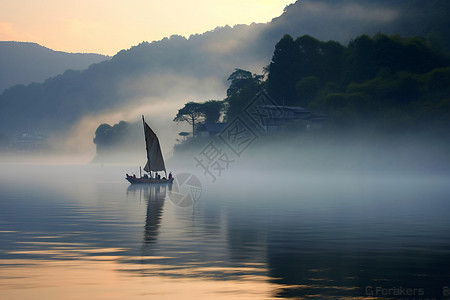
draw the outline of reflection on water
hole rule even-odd
[[[450,211],[448,178],[440,177],[392,177],[373,175],[314,177],[313,173],[302,178],[291,176],[289,180],[265,182],[258,180],[244,184],[237,179],[226,179],[203,188],[202,199],[191,209],[182,208],[171,202],[168,195],[172,186],[130,186],[116,174],[124,174],[126,169],[91,167],[52,168],[29,167],[16,171],[10,170],[0,175],[0,299],[36,299],[37,294],[46,299],[77,299],[206,298],[223,299],[310,298],[350,298],[355,299],[441,297],[450,277]],[[36,179],[28,186],[18,180],[24,173]],[[43,171],[51,173],[53,180],[51,184],[41,176]]]
[[[127,190],[127,196],[131,194],[135,195],[138,191],[140,199],[144,198],[147,203],[147,212],[146,217],[144,239],[144,243],[151,243],[155,241],[158,235],[158,229],[160,225],[161,220],[166,196],[166,189],[169,187],[165,184],[159,185],[130,185]]]

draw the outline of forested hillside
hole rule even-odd
[[[79,71],[71,70],[43,82],[11,87],[0,94],[0,135],[12,136],[23,131],[37,131],[49,136],[61,135],[70,140],[67,133],[85,118],[95,118],[102,114],[126,113],[129,118],[137,118],[136,112],[162,115],[154,108],[169,107],[176,109],[188,101],[221,100],[227,88],[227,78],[237,68],[261,75],[266,66],[267,81],[254,82],[258,88],[261,83],[280,103],[300,105],[329,113],[338,119],[350,120],[364,111],[375,116],[389,106],[392,111],[403,105],[400,114],[407,112],[404,119],[434,118],[440,122],[433,111],[445,107],[446,92],[439,89],[440,95],[431,102],[426,102],[435,91],[431,84],[445,85],[447,61],[444,54],[448,51],[449,1],[380,0],[376,1],[363,0],[339,2],[328,0],[300,0],[286,8],[283,14],[266,24],[239,25],[234,27],[223,27],[187,38],[176,36],[153,42],[145,42],[118,53],[110,60],[91,65],[88,69]],[[95,127],[84,133],[87,141],[91,141]],[[291,77],[282,78],[289,68],[293,68]],[[428,110],[425,117],[416,114]],[[99,119],[97,126],[108,120]],[[389,34],[376,36],[377,32]],[[293,51],[285,56],[283,51]],[[408,109],[419,104],[420,108]],[[313,61],[304,61],[305,56]],[[167,114],[168,122],[173,117]]]
[[[294,39],[290,35],[286,35],[276,44],[271,63],[266,67],[264,76],[238,69],[229,77],[230,85],[227,98],[223,99],[226,103],[225,117],[229,120],[240,114],[260,91],[265,90],[278,105],[299,106],[329,116],[329,123],[338,128],[345,129],[354,126],[373,126],[390,130],[422,130],[426,128],[445,132],[450,124],[450,57],[437,49],[427,40],[417,37],[406,38],[396,35],[377,34],[373,37],[365,35],[357,37],[346,46],[334,41],[320,41],[313,37],[306,35]]]
[[[229,84],[226,98],[222,99],[186,103],[178,112],[173,121],[187,121],[192,125],[196,122],[217,122],[222,114],[225,122],[232,120],[237,116],[245,117],[244,111],[260,91],[266,91],[278,105],[299,106],[327,117],[327,120],[323,129],[315,133],[325,137],[331,133],[339,136],[355,133],[383,135],[390,134],[427,135],[439,138],[447,138],[450,127],[450,57],[435,48],[427,41],[421,38],[404,38],[398,35],[377,34],[373,37],[363,35],[354,39],[346,46],[334,41],[323,42],[307,35],[296,38],[286,35],[276,44],[272,59],[264,76],[237,68],[228,78]],[[129,133],[117,129],[121,128],[118,124],[113,127],[107,125],[108,131],[103,130],[106,125],[101,125],[96,132],[96,143],[99,150],[106,146],[110,150],[114,149],[108,145],[126,140]],[[279,134],[300,134],[305,131],[304,122],[295,122],[286,124]]]
[[[326,113],[335,118],[335,123],[350,125],[354,122],[366,123],[381,122],[388,128],[394,129],[400,127],[449,126],[450,90],[450,61],[448,56],[434,48],[428,41],[420,38],[403,38],[397,35],[392,36],[378,34],[372,38],[366,35],[355,38],[346,47],[332,41],[322,42],[310,36],[303,36],[294,40],[291,36],[284,36],[276,46],[272,61],[268,67],[267,89],[274,99],[287,105],[298,105]]]

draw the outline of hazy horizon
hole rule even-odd
[[[113,55],[123,49],[127,49],[144,41],[157,41],[174,34],[182,35],[187,37],[193,34],[203,33],[219,26],[242,24],[249,24],[255,22],[267,22],[281,14],[285,6],[294,2],[293,0],[262,1],[229,1],[222,3],[212,3],[208,1],[200,0],[188,2],[176,0],[163,2],[134,0],[126,3],[111,3],[107,1],[98,1],[94,3],[87,1],[80,1],[75,4],[69,1],[56,1],[50,0],[45,3],[30,1],[25,6],[12,1],[4,3],[0,16],[0,40],[34,42],[54,50],[75,53],[97,53],[107,55]]]

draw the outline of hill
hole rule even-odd
[[[328,0],[304,0],[288,6],[282,15],[265,24],[257,24],[220,27],[203,34],[192,35],[188,38],[174,36],[150,43],[144,42],[127,50],[122,50],[110,60],[95,64],[82,71],[67,71],[40,84],[31,84],[27,86],[18,86],[5,90],[0,97],[0,129],[9,133],[33,130],[49,135],[60,133],[66,138],[71,137],[66,133],[88,116],[91,127],[84,127],[85,140],[92,144],[92,135],[98,125],[105,122],[116,122],[120,119],[129,120],[142,113],[148,113],[168,122],[179,107],[188,100],[224,99],[229,74],[237,67],[259,73],[269,64],[276,43],[286,34],[297,36],[308,34],[323,40],[335,40],[344,44],[362,33],[373,34],[377,32],[396,33],[407,36],[418,35],[429,37],[435,46],[448,49],[450,45],[447,32],[450,27],[448,15],[450,2],[446,1],[381,0],[375,1],[364,0],[339,2]],[[425,16],[420,16],[422,11],[430,12]]]
[[[67,53],[52,50],[34,43],[18,42],[4,41],[0,41],[0,93],[6,89],[14,85],[19,84],[27,85],[33,82],[42,82],[47,79],[62,73],[68,69],[80,70],[85,69],[90,65],[108,59],[108,57],[103,55],[86,53]]]

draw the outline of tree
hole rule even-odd
[[[302,105],[306,105],[313,100],[316,96],[320,88],[320,84],[319,79],[315,76],[306,76],[301,79],[296,85],[296,89],[298,97],[299,98]]]
[[[321,70],[319,79],[321,80],[321,83],[332,82],[339,82],[342,78],[344,68],[345,54],[346,48],[339,43],[334,41],[329,41],[321,44],[321,53],[322,51],[321,60]]]
[[[320,85],[330,81],[338,82],[341,78],[343,66],[345,47],[336,42],[322,42],[308,35],[304,35],[298,38],[294,41],[291,36],[285,35],[277,44],[270,65],[266,68],[269,72],[268,77],[268,92],[273,98],[278,100],[279,104],[294,105],[304,98],[299,97],[296,85],[302,78],[313,76],[319,79]]]
[[[230,120],[239,114],[244,108],[256,95],[262,88],[263,76],[261,75],[252,74],[251,72],[240,69],[235,69],[235,71],[229,76],[230,86],[227,91],[227,96],[226,101],[228,105],[226,117]]]
[[[260,75],[254,75],[249,71],[244,70],[237,68],[236,68],[234,72],[229,76],[227,80],[230,81],[230,85],[227,91],[227,96],[229,97],[232,95],[238,94],[239,93],[247,86],[249,82],[262,80],[262,76]]]
[[[203,115],[205,119],[205,123],[215,123],[219,121],[222,111],[224,108],[224,101],[210,100],[200,104],[200,110]]]
[[[349,83],[354,82],[360,83],[375,77],[377,73],[377,70],[375,64],[376,60],[374,51],[375,47],[375,43],[373,39],[367,35],[363,35],[358,37],[350,42],[347,48],[347,55],[345,71],[344,76],[345,82]]]
[[[187,122],[191,125],[192,125],[192,132],[194,137],[195,135],[195,124],[199,122],[200,120],[204,119],[204,114],[201,109],[201,105],[202,104],[191,101],[187,103],[186,103],[183,108],[180,109],[177,114],[173,121],[180,122],[186,121]]]
[[[303,35],[295,40],[296,48],[297,52],[296,63],[297,70],[296,71],[296,78],[299,77],[299,78],[312,75],[317,76],[322,76],[323,54],[322,45],[323,43],[316,39],[308,35]]]
[[[121,121],[113,126],[106,124],[102,124],[96,129],[95,134],[93,141],[96,145],[97,153],[104,152],[108,150],[113,150],[113,148],[118,146],[125,138],[129,133],[129,125],[126,121]]]
[[[296,98],[295,84],[298,82],[299,78],[297,78],[298,68],[297,66],[299,53],[298,46],[290,35],[286,35],[276,44],[271,64],[266,68],[269,72],[268,77],[268,91],[271,96],[281,102],[280,104],[286,103],[289,104]]]

